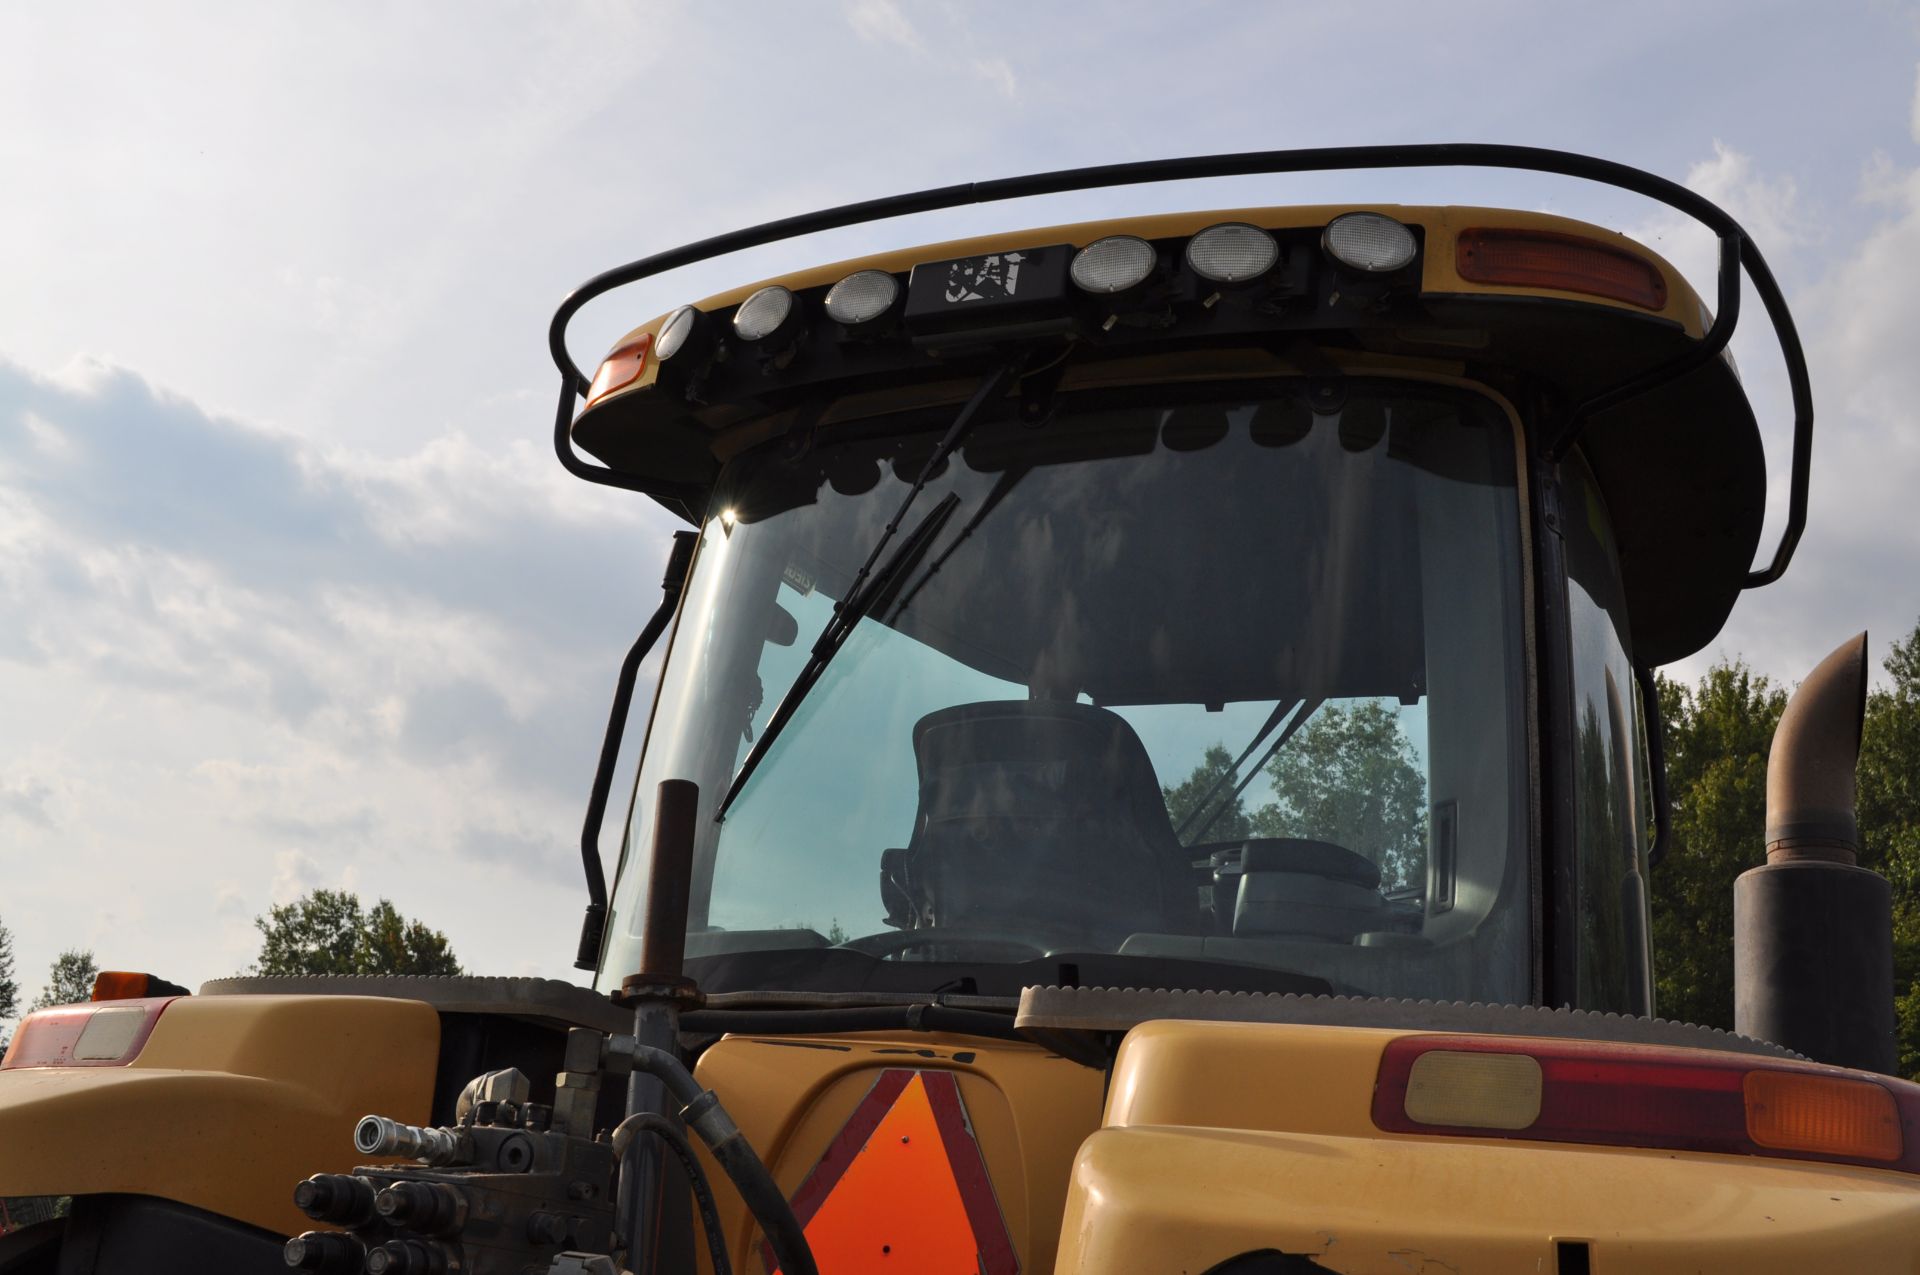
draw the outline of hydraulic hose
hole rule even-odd
[[[818,1269],[803,1229],[768,1169],[711,1091],[703,1089],[681,1061],[668,1051],[636,1043],[630,1051],[634,1067],[658,1077],[672,1096],[683,1104],[682,1119],[698,1134],[727,1175],[772,1247],[781,1275],[818,1275]]]
[[[684,1133],[668,1118],[657,1113],[645,1112],[627,1116],[611,1134],[611,1143],[617,1162],[625,1173],[627,1152],[639,1133],[657,1133],[682,1163],[698,1206],[709,1250],[714,1275],[732,1275],[732,1270],[712,1188]]]

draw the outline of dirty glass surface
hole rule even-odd
[[[1529,963],[1521,601],[1513,427],[1503,410],[1471,392],[1410,381],[1356,380],[1307,385],[1296,380],[1062,398],[1048,423],[984,422],[932,480],[905,517],[875,607],[859,622],[720,821],[716,805],[906,492],[953,408],[816,434],[806,451],[778,443],[730,467],[707,520],[647,738],[602,982],[615,986],[636,957],[654,789],[663,778],[693,779],[702,792],[688,956],[708,990],[763,987],[1017,990],[1029,982],[1245,987],[1525,1001]]]
[[[1566,467],[1568,593],[1574,699],[1577,931],[1576,996],[1580,1008],[1643,1014],[1653,1013],[1648,937],[1650,922],[1647,861],[1652,827],[1644,711],[1627,645],[1628,624],[1610,521],[1597,486],[1577,456]]]

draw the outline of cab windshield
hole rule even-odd
[[[652,793],[665,778],[693,779],[702,792],[688,943],[689,971],[709,991],[767,988],[1011,992],[1031,983],[1247,988],[1525,1002],[1531,965],[1515,427],[1502,407],[1468,390],[1407,380],[1282,380],[1201,390],[1164,387],[1062,397],[1045,423],[984,422],[934,475],[883,556],[889,569],[873,604],[718,820],[718,805],[956,408],[821,428],[742,456],[727,469],[710,510],[650,725],[627,841],[634,860],[651,841]],[[631,861],[621,871],[603,974],[615,986],[636,962],[646,872]]]

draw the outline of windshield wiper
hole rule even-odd
[[[969,434],[982,408],[1002,394],[1022,362],[1017,356],[996,367],[982,380],[931,453],[916,479],[814,643],[807,660],[753,744],[716,809],[715,822],[721,821],[745,784],[860,620],[896,591],[904,570],[921,558],[960,500],[951,493],[922,519],[884,562],[879,560],[915,501],[940,465],[952,455]]]
[[[1305,723],[1326,701],[1321,697],[1310,697],[1301,702],[1298,714],[1291,719],[1258,761],[1237,784],[1229,795],[1194,833],[1196,845],[1228,809],[1234,804],[1256,776],[1262,773],[1267,765]]]
[[[1300,701],[1284,698],[1277,701],[1273,710],[1239,755],[1216,779],[1175,829],[1175,838],[1183,845],[1191,844],[1187,835],[1190,828],[1202,815],[1208,813],[1214,799],[1223,787],[1237,778],[1241,767],[1247,759]],[[1220,811],[1216,809],[1201,827],[1202,831],[1208,830],[1219,817]],[[1232,801],[1231,796],[1221,809]]]

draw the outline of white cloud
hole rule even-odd
[[[31,776],[12,780],[0,780],[0,818],[9,818],[50,831],[56,826],[48,806],[53,795],[52,787]]]
[[[846,9],[848,19],[857,33],[864,39],[883,45],[890,45],[915,53],[924,52],[924,40],[895,0],[851,0]]]
[[[1019,97],[1018,83],[1012,65],[1004,58],[980,58],[974,60],[972,65],[976,73],[994,87],[1009,100],[1017,101]]]
[[[31,767],[0,771],[0,814],[10,841],[48,877],[115,861],[129,892],[181,889],[178,863],[204,888],[175,911],[150,898],[144,928],[176,978],[225,974],[248,963],[258,940],[245,920],[317,886],[372,888],[454,936],[456,951],[487,967],[536,965],[561,975],[580,888],[564,847],[586,796],[607,692],[620,652],[651,607],[666,517],[553,479],[559,468],[533,449],[491,455],[456,434],[394,459],[328,449],[209,413],[123,369],[91,361],[49,379],[0,362],[0,610],[18,619],[0,631],[0,696],[18,711],[0,727],[0,759],[31,756]],[[3,909],[27,948],[93,941],[124,943],[133,930],[96,918],[86,935],[41,936],[15,874]],[[554,906],[550,928],[522,925],[504,946],[479,905],[505,894]],[[77,688],[93,688],[84,713],[56,707]],[[605,564],[626,564],[610,590]]]

